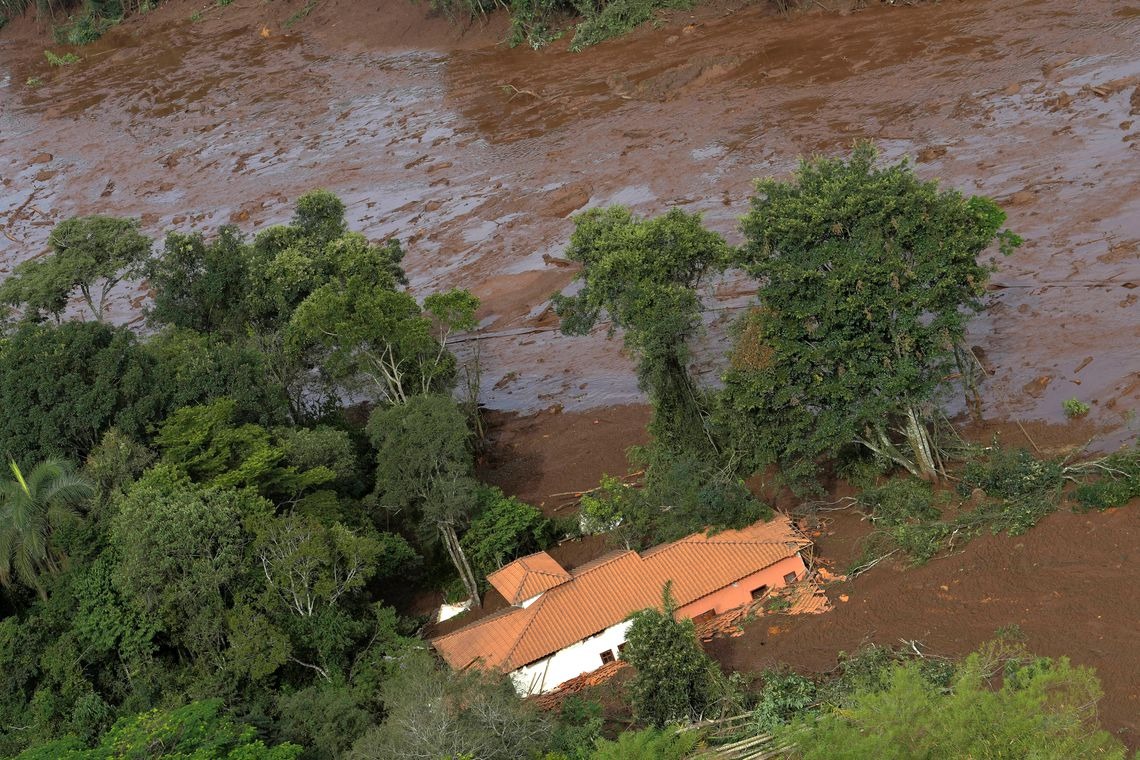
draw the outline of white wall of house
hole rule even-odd
[[[548,692],[568,680],[584,673],[590,672],[602,666],[601,652],[609,650],[618,658],[618,647],[625,642],[632,621],[624,621],[606,629],[600,633],[565,648],[544,659],[518,669],[510,673],[520,697]]]

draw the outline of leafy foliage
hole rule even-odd
[[[1121,506],[1131,500],[1140,496],[1140,447],[1112,454],[1100,463],[1098,476],[1092,481],[1079,484],[1073,491],[1071,495],[1081,509],[1105,509]]]
[[[640,386],[648,393],[654,410],[649,429],[656,443],[669,453],[715,451],[716,447],[706,426],[707,400],[689,374],[690,342],[701,330],[701,303],[695,290],[705,273],[723,266],[728,257],[728,248],[722,237],[702,227],[699,216],[674,209],[661,217],[645,220],[636,219],[627,208],[616,206],[577,215],[566,258],[584,264],[577,278],[583,285],[574,296],[554,295],[553,304],[565,335],[586,335],[606,314],[611,322],[611,334],[617,327],[624,331],[624,344],[636,360]]]
[[[88,502],[94,490],[87,481],[74,473],[68,464],[56,460],[44,460],[25,475],[14,461],[9,463],[12,478],[0,481],[0,585],[10,587],[17,580],[46,598],[46,591],[40,577],[46,573],[56,574],[62,570],[66,558],[54,538],[67,523],[78,518],[78,508]]]
[[[481,579],[516,558],[545,548],[553,541],[554,526],[538,509],[513,497],[507,497],[496,487],[483,487],[478,490],[479,514],[472,521],[460,542],[470,559],[473,568]]]
[[[66,308],[71,294],[78,290],[95,320],[102,320],[107,296],[123,277],[132,273],[150,253],[151,241],[140,232],[138,221],[99,216],[72,218],[58,224],[49,235],[50,255],[39,259],[31,259],[19,265],[0,287],[0,303],[22,307],[26,321],[39,322],[48,317],[59,319]]]
[[[700,647],[692,620],[675,620],[676,604],[671,593],[670,584],[666,584],[662,596],[662,610],[650,609],[636,613],[632,619],[623,656],[637,671],[629,686],[631,703],[635,716],[641,721],[660,727],[675,721],[696,720],[713,706],[723,688],[723,677],[717,665]]]
[[[153,362],[129,330],[92,322],[25,326],[0,343],[0,406],[5,410],[0,420],[0,453],[27,463],[55,455],[80,460],[113,425],[131,437],[139,436],[163,411],[165,389],[153,386]]]
[[[392,674],[381,689],[387,715],[384,723],[369,730],[355,745],[350,756],[356,760],[385,760],[398,757],[453,758],[482,758],[488,760],[515,760],[536,755],[547,743],[550,731],[550,724],[532,705],[519,699],[506,677],[473,670],[459,672],[441,671],[427,654],[407,655],[394,663]]]
[[[817,716],[802,718],[779,730],[780,737],[795,745],[795,758],[927,758],[1070,757],[1126,757],[1124,747],[1096,724],[1096,704],[1102,692],[1092,671],[1072,666],[1067,659],[1051,660],[1007,661],[1001,685],[994,690],[989,682],[994,674],[982,653],[973,653],[959,666],[948,691],[937,687],[924,676],[920,663],[893,664],[885,673],[885,689],[858,691],[842,709],[827,709]]]
[[[303,471],[284,463],[285,452],[268,430],[253,424],[235,425],[235,403],[229,398],[220,398],[206,405],[187,407],[175,411],[163,424],[155,438],[155,443],[162,452],[163,461],[183,472],[198,483],[223,488],[255,488],[266,497],[294,501],[305,491],[332,481],[337,476],[334,471],[322,465]]]
[[[819,458],[835,455],[840,446],[856,441],[928,478],[936,474],[924,410],[936,403],[955,364],[969,315],[979,310],[990,270],[976,258],[996,240],[1004,254],[1021,242],[1012,233],[999,231],[1006,215],[990,200],[982,197],[967,198],[918,179],[907,161],[877,169],[875,148],[860,143],[848,161],[823,158],[802,161],[792,181],[761,180],[742,226],[747,241],[736,263],[759,280],[759,307],[745,317],[725,380],[724,425],[752,444],[756,465],[776,460],[794,483],[813,480]],[[909,456],[895,445],[888,425],[898,425],[911,448]]]
[[[768,670],[763,675],[763,688],[753,714],[753,726],[758,733],[769,733],[803,713],[817,701],[817,686],[811,679],[789,670]]]
[[[207,699],[170,710],[153,710],[120,720],[102,738],[97,747],[89,749],[73,738],[66,738],[28,750],[20,754],[17,760],[109,760],[116,757],[125,760],[164,758],[183,760],[294,760],[301,756],[302,748],[291,744],[281,744],[271,748],[255,738],[256,733],[254,727],[239,724],[223,712],[221,700]]]
[[[699,734],[681,732],[673,728],[660,728],[650,727],[641,730],[625,732],[618,736],[617,741],[599,740],[595,751],[591,756],[591,760],[681,760],[691,757],[699,742]]]
[[[437,534],[470,597],[479,603],[478,581],[458,537],[458,531],[467,525],[477,504],[477,483],[471,476],[470,432],[465,417],[451,398],[438,395],[413,396],[404,404],[374,411],[368,422],[367,430],[377,452],[376,491],[373,501],[389,513],[404,511],[417,527],[422,538]]]
[[[693,4],[691,0],[609,0],[605,2],[592,0],[578,4],[577,8],[585,18],[577,25],[571,46],[572,50],[579,51],[587,47],[628,33],[637,27],[653,18],[657,11],[664,9],[690,9]]]

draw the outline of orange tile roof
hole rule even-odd
[[[487,580],[511,605],[516,605],[556,586],[571,580],[571,576],[546,552],[539,552],[516,560],[487,576]]]
[[[726,531],[709,536],[698,533],[640,554],[633,551],[618,552],[576,569],[569,580],[552,587],[526,609],[514,607],[431,641],[452,667],[463,669],[475,664],[508,672],[536,661],[622,621],[638,610],[659,607],[664,583],[673,581],[672,593],[678,606],[683,606],[788,557],[811,543],[797,532],[787,518],[780,515],[768,523],[758,523],[738,531]]]

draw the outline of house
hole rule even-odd
[[[546,693],[568,680],[620,657],[633,612],[660,605],[663,585],[670,580],[679,616],[700,621],[743,605],[804,576],[807,570],[799,551],[811,545],[783,515],[770,521],[708,536],[701,532],[641,553],[626,550],[615,552],[567,572],[544,551],[518,559],[487,577],[512,606],[430,642],[454,669],[478,667],[510,673],[521,695]]]

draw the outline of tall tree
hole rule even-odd
[[[68,463],[50,459],[39,463],[25,476],[15,461],[8,462],[12,478],[0,481],[0,585],[11,587],[17,580],[38,593],[40,597],[46,599],[47,593],[42,579],[44,575],[59,573],[65,559],[63,552],[52,540],[67,522],[78,517],[78,508],[89,500],[95,491],[88,481],[75,473]]]
[[[129,436],[141,436],[148,425],[165,413],[164,395],[170,390],[154,384],[154,363],[129,329],[95,322],[67,322],[59,326],[26,325],[0,344],[0,430],[0,455],[30,460],[56,456],[82,459],[110,427],[116,426]]]
[[[386,760],[390,758],[478,758],[482,760],[513,760],[540,756],[550,736],[551,725],[534,706],[519,698],[506,677],[473,669],[461,672],[442,671],[430,656],[422,652],[411,652],[393,663],[389,677],[380,688],[386,715],[383,723],[373,728],[356,742],[350,755],[353,760]]]
[[[662,216],[645,220],[636,218],[628,209],[618,206],[579,214],[565,257],[584,265],[577,278],[583,285],[575,295],[554,295],[553,302],[565,334],[585,335],[607,314],[611,335],[616,327],[624,330],[624,343],[636,358],[639,382],[654,404],[650,432],[668,452],[716,450],[717,445],[707,426],[708,401],[689,373],[690,340],[701,331],[701,302],[696,291],[704,274],[724,267],[730,250],[721,236],[702,227],[700,216],[673,209]]]
[[[475,604],[480,605],[479,589],[474,572],[459,539],[458,533],[469,521],[478,501],[478,484],[471,476],[472,459],[467,421],[452,398],[440,395],[414,396],[407,403],[374,411],[366,429],[377,451],[377,474],[376,499],[381,507],[392,512],[405,512],[425,535],[434,535],[442,544]]]
[[[34,259],[19,265],[0,289],[0,302],[23,307],[26,319],[40,321],[49,315],[58,319],[66,308],[70,295],[77,289],[95,320],[103,320],[107,296],[123,278],[134,273],[150,253],[152,241],[140,232],[138,221],[102,216],[71,218],[58,224],[49,235],[50,255],[41,259]]]
[[[742,226],[746,239],[737,263],[759,280],[758,307],[745,318],[725,381],[726,420],[753,441],[762,458],[775,459],[798,480],[813,478],[817,460],[850,443],[858,443],[926,478],[936,478],[937,461],[928,425],[959,357],[969,317],[983,308],[982,297],[991,269],[977,259],[995,240],[1001,253],[1009,253],[1021,240],[1002,228],[1006,215],[987,197],[969,197],[917,178],[907,160],[879,169],[873,145],[858,144],[848,160],[823,158],[802,161],[791,181],[761,180]]]
[[[676,620],[677,607],[668,582],[662,591],[662,608],[642,610],[633,616],[622,657],[636,668],[636,674],[630,685],[632,707],[638,719],[657,726],[699,719],[715,703],[722,676],[716,663],[701,649],[692,620]]]

